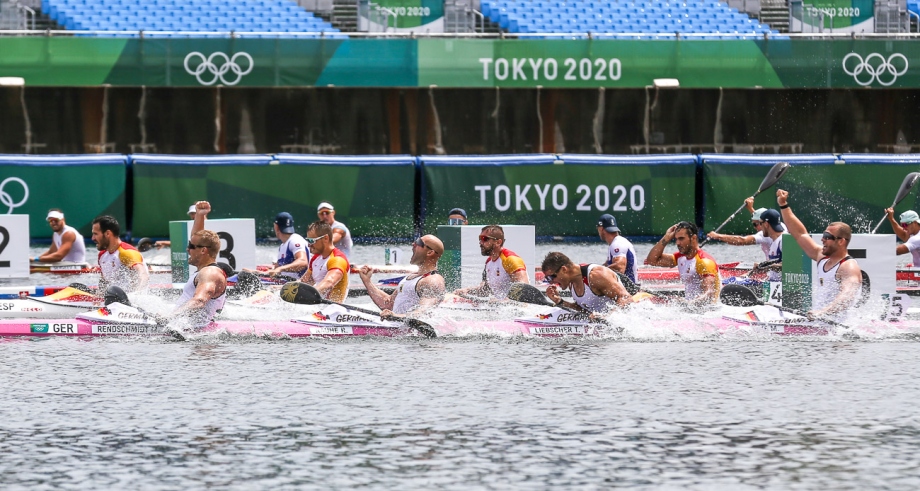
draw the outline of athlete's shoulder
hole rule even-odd
[[[718,273],[718,265],[713,257],[704,251],[700,250],[697,255],[696,266],[697,271],[700,276],[717,275]]]
[[[328,258],[326,264],[328,270],[335,269],[339,269],[347,273],[349,267],[349,263],[347,257],[343,252],[336,248],[334,248],[332,253]]]
[[[142,264],[144,261],[143,257],[135,247],[122,241],[117,252],[119,258],[122,263],[127,266],[132,266],[136,264]]]
[[[500,255],[501,262],[504,268],[509,274],[526,269],[526,266],[522,258],[512,251],[503,248]]]

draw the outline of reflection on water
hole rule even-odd
[[[236,341],[181,343],[157,339],[100,339],[84,342],[68,339],[48,339],[40,342],[4,343],[0,374],[4,397],[0,435],[0,480],[4,488],[171,489],[214,487],[234,489],[322,489],[364,486],[395,489],[550,488],[634,486],[656,489],[817,489],[916,488],[920,483],[915,454],[920,448],[916,411],[918,359],[914,342],[777,341],[645,342],[506,340]]]

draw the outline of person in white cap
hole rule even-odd
[[[353,241],[349,229],[342,223],[335,220],[335,210],[332,204],[328,202],[321,202],[318,206],[317,210],[318,218],[323,222],[331,226],[333,237],[333,243],[336,249],[344,253],[346,257],[350,258],[351,250],[353,245]]]
[[[896,250],[897,255],[901,255],[911,253],[914,268],[920,266],[920,215],[915,211],[909,210],[901,214],[899,222],[894,220],[894,208],[889,208],[885,210],[889,221],[895,233],[904,243],[897,245]]]
[[[83,236],[74,228],[65,224],[65,217],[63,213],[60,209],[54,208],[48,211],[47,220],[53,232],[52,239],[52,243],[48,251],[38,257],[37,261],[48,263],[63,261],[78,263],[86,263],[86,250]]]
[[[156,241],[154,244],[157,249],[160,249],[166,247],[171,247],[171,241],[167,240],[162,240],[160,241]],[[194,220],[196,215],[196,205],[194,204],[189,207],[187,213],[190,220]]]
[[[757,233],[745,236],[720,234],[713,231],[708,233],[707,237],[713,240],[718,240],[726,243],[730,245],[751,245],[756,244],[760,245],[767,260],[770,260],[770,251],[773,241],[769,236],[765,234],[762,228],[762,220],[761,215],[768,209],[762,208],[754,210],[753,205],[754,198],[750,197],[745,200],[745,204],[747,208],[752,214],[752,223]]]

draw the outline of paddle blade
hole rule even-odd
[[[899,189],[894,202],[894,206],[901,202],[910,192],[912,188],[917,182],[920,177],[920,172],[912,172],[907,175],[903,181]]]
[[[238,274],[235,288],[237,292],[246,297],[253,295],[262,289],[262,282],[257,276],[249,272],[242,271]]]
[[[71,288],[73,288],[82,292],[88,293],[93,295],[95,294],[87,285],[80,283],[75,282],[68,285]]]
[[[745,286],[737,284],[728,284],[722,286],[720,297],[722,304],[733,306],[749,307],[762,304],[753,291]]]
[[[109,305],[113,303],[120,303],[124,305],[130,305],[126,292],[121,288],[115,285],[110,285],[106,290],[104,296],[104,304]]]
[[[313,305],[327,302],[314,287],[305,283],[299,282],[288,282],[281,288],[281,298],[285,301],[291,303],[307,305]]]
[[[525,303],[550,306],[555,306],[537,287],[524,283],[511,283],[510,290],[508,296],[509,299]]]
[[[434,328],[430,325],[426,323],[412,318],[406,319],[406,325],[411,328],[417,330],[419,333],[428,338],[436,338],[437,334]]]
[[[774,185],[785,173],[791,166],[788,162],[777,162],[771,169],[765,177],[758,190],[758,193],[765,191]]]
[[[156,243],[150,238],[144,237],[139,240],[136,247],[139,252],[146,252],[150,250]]]

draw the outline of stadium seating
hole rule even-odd
[[[917,16],[920,16],[920,0],[908,0],[907,4],[908,10],[912,13]]]
[[[232,32],[245,36],[247,32],[259,37],[294,37],[294,33],[315,33],[310,35],[300,35],[296,37],[346,37],[329,23],[315,16],[290,0],[235,0],[231,2],[224,0],[42,0],[42,11],[67,30],[84,31],[132,31],[128,36],[137,36],[136,31],[159,31],[164,33],[144,33],[149,37],[186,37],[188,34],[173,34],[168,32]],[[223,37],[227,34],[214,34],[214,37]]]
[[[715,0],[686,0],[672,1],[648,0],[481,0],[481,12],[505,31],[513,33],[558,33],[589,32],[597,34],[613,33],[613,38],[653,38],[657,35],[673,37],[675,33],[697,35],[722,39],[735,39],[779,33],[731,7]]]

